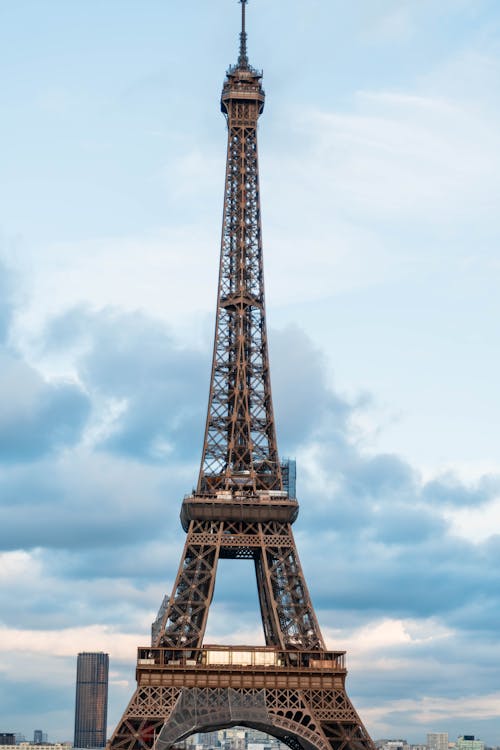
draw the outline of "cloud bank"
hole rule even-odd
[[[8,365],[3,387],[9,411],[2,421],[3,462],[0,468],[2,647],[4,680],[15,683],[20,696],[35,667],[43,675],[49,660],[59,660],[62,672],[54,682],[54,702],[65,679],[71,681],[71,655],[85,647],[109,650],[116,676],[111,690],[110,722],[117,721],[126,692],[133,689],[132,667],[136,647],[148,639],[149,625],[164,593],[170,591],[184,539],[177,518],[181,499],[197,477],[210,350],[181,346],[165,325],[143,314],[78,307],[48,322],[39,341],[39,357],[66,354],[74,373],[74,383],[50,382],[5,343],[0,355]],[[348,648],[351,670],[349,690],[376,735],[404,722],[409,730],[422,732],[430,717],[446,716],[451,726],[459,726],[455,712],[433,708],[452,696],[470,706],[470,718],[487,732],[497,716],[489,710],[498,680],[490,661],[498,649],[500,535],[492,534],[478,544],[454,532],[452,521],[455,510],[486,507],[500,495],[500,476],[486,475],[467,485],[451,472],[425,480],[417,469],[396,454],[378,453],[366,447],[357,416],[371,403],[366,393],[350,400],[333,388],[324,355],[297,326],[272,332],[274,395],[282,452],[298,458],[301,513],[294,529],[315,606],[331,647]],[[262,640],[253,572],[233,565],[220,575],[209,623],[209,640],[227,641]],[[46,717],[47,694],[34,702],[34,716]],[[484,711],[473,708],[485,696]],[[33,660],[18,662],[19,652]]]

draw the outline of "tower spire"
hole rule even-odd
[[[242,23],[240,37],[240,46],[238,62],[238,66],[241,68],[248,68],[249,64],[247,50],[246,16],[246,5],[248,0],[239,0],[241,4],[242,8]]]

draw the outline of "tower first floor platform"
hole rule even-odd
[[[345,651],[293,651],[264,647],[208,645],[197,649],[139,648],[136,673],[137,689],[109,745],[109,750],[167,750],[192,734],[238,725],[251,727],[275,736],[295,750],[373,750],[373,745],[345,690]]]

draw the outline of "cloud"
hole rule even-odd
[[[209,354],[197,349],[179,346],[166,327],[142,314],[78,309],[57,318],[46,329],[43,351],[50,357],[61,348],[71,353],[76,376],[93,408],[84,443],[57,457],[8,468],[0,475],[3,549],[59,551],[50,566],[44,553],[32,559],[43,566],[39,584],[46,593],[48,580],[56,594],[35,601],[30,616],[50,622],[49,610],[61,617],[58,597],[71,601],[70,589],[77,584],[89,613],[99,606],[101,622],[116,618],[116,599],[105,602],[110,577],[126,606],[117,606],[127,622],[144,622],[144,606],[149,618],[175,575],[182,539],[177,523],[172,527],[182,496],[195,479],[204,417]],[[357,415],[368,401],[365,395],[349,400],[332,388],[322,354],[299,328],[290,328],[273,333],[274,397],[282,447],[298,458],[301,511],[296,530],[315,602],[328,628],[342,612],[360,623],[386,613],[396,618],[437,616],[471,628],[471,611],[464,604],[475,607],[485,629],[493,629],[498,610],[497,546],[490,539],[487,544],[473,544],[455,536],[445,509],[488,505],[498,490],[498,478],[485,476],[475,484],[465,483],[451,473],[424,481],[417,470],[397,455],[373,453],[365,449]],[[252,607],[257,608],[238,584],[237,570],[216,587],[221,612],[240,601],[240,614],[231,620],[232,629],[244,631]],[[33,403],[37,404],[41,377],[31,368],[22,369],[26,383],[18,374],[12,379],[21,394],[18,403],[12,395],[7,401],[12,409],[26,400],[25,393],[34,393]],[[122,404],[102,431],[95,427],[110,402]],[[20,566],[13,580],[31,577],[22,568],[24,558],[11,557],[8,564]],[[148,580],[155,583],[138,599],[136,594]],[[490,575],[484,576],[484,564],[490,558]],[[174,543],[175,554],[163,550]]]
[[[101,448],[117,454],[150,461],[195,460],[201,452],[205,402],[204,397],[208,390],[209,362],[204,353],[181,346],[175,341],[166,326],[139,313],[120,313],[107,310],[97,313],[81,310],[73,310],[51,322],[45,336],[49,350],[56,341],[58,347],[62,341],[71,347],[83,347],[84,353],[77,357],[76,365],[79,377],[94,399],[110,400],[121,405],[106,436],[98,441]]]
[[[397,737],[412,740],[421,744],[430,728],[437,731],[448,731],[450,740],[474,732],[476,738],[481,739],[486,738],[486,743],[493,745],[496,740],[497,734],[498,718],[480,719],[474,710],[461,715],[452,714],[443,719],[444,714],[439,711],[427,713],[428,705],[414,702],[413,706],[401,706],[393,712],[390,705],[377,705],[376,700],[369,705],[361,704],[359,710],[373,737],[378,738]],[[465,695],[459,705],[467,705],[468,699]],[[435,703],[436,707],[440,705],[440,698],[436,696]],[[489,704],[494,694],[489,694],[487,698]],[[476,697],[479,703],[482,698],[482,694]],[[447,707],[449,704],[445,702],[443,706]]]
[[[14,313],[14,299],[11,272],[0,262],[0,464],[32,461],[77,443],[81,436],[90,412],[90,400],[77,383],[67,380],[48,380],[17,351],[13,343],[7,340]]]
[[[11,318],[11,302],[10,298],[11,288],[8,272],[4,265],[0,260],[0,343],[5,341]]]
[[[23,550],[16,550],[12,552],[0,552],[0,580],[2,584],[7,583],[12,579],[20,577],[31,576],[39,570],[39,566],[29,553]]]
[[[2,462],[29,461],[45,455],[58,448],[74,444],[79,440],[90,411],[90,400],[78,385],[68,382],[46,382],[36,370],[20,359],[6,352],[0,352],[0,390],[2,394],[2,403],[0,407],[0,454]]]
[[[159,321],[165,320],[179,330],[194,316],[213,311],[214,299],[213,294],[217,281],[217,264],[220,230],[215,219],[208,225],[192,225],[192,217],[184,222],[174,221],[168,226],[126,237],[121,235],[92,237],[88,239],[62,242],[46,242],[36,256],[30,247],[24,248],[23,257],[28,267],[23,278],[29,279],[31,289],[19,317],[18,326],[27,336],[40,331],[46,322],[62,316],[69,327],[77,323],[71,319],[87,309],[100,310],[106,307],[125,312],[145,311]],[[210,246],[211,251],[207,253],[207,237],[211,237]],[[63,332],[64,326],[62,321],[57,329]],[[70,313],[79,304],[81,309]]]
[[[385,617],[370,621],[360,628],[349,625],[325,633],[330,647],[347,649],[348,692],[374,737],[388,736],[421,737],[421,733],[438,727],[449,732],[451,737],[465,733],[472,723],[477,736],[496,737],[495,721],[485,717],[494,715],[488,709],[482,716],[477,710],[484,695],[484,706],[491,706],[490,697],[499,692],[496,665],[500,656],[496,637],[475,639],[443,623],[440,618],[397,620]],[[448,704],[462,707],[463,711],[447,710]],[[475,667],[472,671],[469,666],[473,663]],[[436,714],[429,718],[429,711]]]
[[[43,653],[49,656],[74,656],[76,642],[80,651],[107,651],[114,659],[129,659],[134,654],[144,635],[139,633],[127,634],[117,633],[110,627],[95,625],[84,627],[64,628],[50,631],[38,629],[38,630],[16,629],[0,627],[0,651],[10,653],[16,652],[29,653]]]
[[[322,423],[326,411],[333,428],[342,433],[346,431],[348,421],[355,406],[329,388],[327,377],[327,365],[323,352],[315,346],[302,329],[295,325],[279,331],[270,331],[270,341],[272,364],[272,383],[279,441],[282,452],[295,451],[302,444],[307,444]]]
[[[293,124],[284,141],[276,138],[263,179],[265,195],[271,196],[272,204],[265,237],[272,251],[266,254],[266,267],[272,272],[272,300],[295,307],[305,300],[329,299],[345,292],[423,276],[427,283],[442,266],[448,278],[460,274],[459,258],[491,273],[499,227],[493,198],[500,191],[498,106],[487,97],[473,102],[463,97],[463,92],[448,93],[451,83],[459,84],[465,63],[459,60],[447,69],[446,82],[427,80],[409,90],[358,90],[346,111],[341,106],[309,108],[289,113]],[[477,84],[481,85],[481,71],[486,62],[477,59],[475,67]],[[283,221],[287,216],[307,216],[307,221]]]
[[[428,224],[445,226],[456,218],[464,202],[468,202],[472,212],[486,215],[491,203],[491,193],[498,185],[497,163],[498,135],[495,120],[486,118],[483,113],[466,107],[459,102],[436,96],[389,92],[359,92],[358,97],[358,112],[349,115],[318,112],[310,116],[314,134],[311,145],[319,165],[320,154],[323,171],[335,166],[334,195],[328,196],[336,205],[356,208],[365,219],[380,217],[397,221],[418,218]],[[466,224],[469,214],[460,218]]]
[[[405,699],[395,701],[388,712],[388,706],[378,707],[367,711],[369,717],[372,721],[376,721],[383,711],[386,726],[396,718],[397,714],[402,714],[401,719],[420,724],[423,728],[440,725],[444,722],[448,723],[452,720],[460,720],[463,726],[464,721],[473,722],[476,726],[478,721],[485,719],[498,718],[500,714],[500,692],[491,693],[450,699],[444,696],[423,697],[419,700]]]
[[[491,475],[482,476],[479,480],[472,484],[466,484],[452,473],[445,473],[426,483],[423,489],[423,498],[431,504],[436,503],[442,508],[453,506],[472,507],[476,508],[489,502],[496,497],[500,496],[500,477]]]
[[[206,352],[179,346],[165,326],[140,314],[79,310],[57,317],[46,330],[45,351],[50,354],[61,345],[73,352],[75,372],[93,403],[93,421],[110,401],[122,404],[103,432],[89,427],[87,444],[54,462],[6,472],[0,480],[3,496],[6,500],[2,528],[3,545],[8,549],[41,547],[61,550],[59,577],[77,580],[87,576],[97,588],[106,577],[131,579],[136,587],[149,578],[159,588],[173,579],[182,542],[177,524],[171,529],[171,514],[177,515],[181,497],[195,481],[206,405],[204,395],[209,362]],[[386,613],[396,617],[419,617],[468,618],[463,601],[472,602],[484,616],[484,628],[493,628],[498,611],[496,565],[484,576],[485,558],[496,559],[497,547],[473,544],[454,535],[449,508],[486,506],[498,493],[499,479],[490,475],[468,485],[450,473],[425,481],[417,470],[397,455],[373,453],[365,448],[357,417],[368,401],[365,395],[348,400],[331,386],[322,354],[299,328],[272,333],[276,412],[282,449],[298,458],[301,513],[296,527],[316,603],[330,625],[333,611],[355,614],[360,621]],[[222,609],[240,601],[241,612],[232,625],[241,629],[250,609],[235,577],[228,576],[216,590]],[[176,555],[161,553],[161,546],[177,541]],[[323,549],[331,550],[325,560]]]
[[[78,559],[79,552],[63,554],[56,550],[37,549],[29,553],[29,564],[22,570],[11,571],[9,578],[0,581],[0,606],[2,613],[1,625],[11,633],[20,633],[30,629],[39,632],[41,640],[43,632],[50,633],[77,627],[84,631],[89,628],[109,628],[123,634],[134,632],[142,634],[142,639],[148,641],[151,623],[154,619],[165,590],[171,588],[174,579],[168,574],[176,568],[181,549],[176,549],[177,553],[175,563],[160,569],[156,574],[146,575],[155,563],[155,558],[141,570],[119,576],[113,571],[80,568],[80,576],[65,573],[64,565],[69,558]],[[138,563],[142,562],[139,547],[128,546],[122,550],[118,549],[118,555],[125,553],[136,555]],[[5,555],[13,555],[17,553],[3,553],[1,563],[5,563]],[[148,546],[144,543],[144,559],[147,555]],[[25,651],[30,648],[25,643]]]
[[[453,509],[444,514],[449,519],[453,533],[465,539],[479,543],[486,542],[486,547],[497,545],[500,534],[500,498],[498,497],[482,505],[480,513],[472,503],[468,507]]]
[[[181,468],[177,475],[173,467],[153,471],[140,464],[82,450],[62,456],[51,462],[37,462],[23,469],[13,468],[0,473],[0,494],[2,498],[0,532],[2,549],[45,547],[71,549],[93,549],[143,541],[152,537],[152,525],[158,535],[169,523],[169,515],[177,512],[179,500],[184,491]]]

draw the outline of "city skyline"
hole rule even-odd
[[[286,750],[287,745],[281,742],[275,737],[260,731],[239,726],[199,734],[195,733],[189,736],[186,741],[186,748],[216,748],[220,747],[224,750],[274,750]],[[444,745],[441,741],[443,737],[448,737],[447,733],[427,733],[427,743],[409,743],[404,739],[378,739],[375,743],[378,750],[435,750],[436,744],[431,738],[439,737],[438,745],[447,748],[461,750],[489,750],[488,746],[479,738],[473,735],[458,736],[456,741],[451,740]],[[0,732],[0,745],[9,750],[25,750],[26,748],[37,747],[41,750],[65,750],[75,746],[70,742],[57,743],[48,741],[47,737],[40,743],[34,741],[30,742],[26,741],[23,736],[17,735],[15,743],[8,742],[15,734]],[[499,750],[497,746],[490,750]]]
[[[498,193],[500,113],[498,87],[500,10],[494,2],[443,1],[438,13],[430,2],[339,3],[253,0],[249,8],[249,55],[254,66],[263,67],[268,109],[259,133],[272,374],[280,453],[297,458],[297,490],[302,509],[296,528],[311,595],[331,647],[348,649],[348,690],[373,736],[421,736],[439,725],[454,737],[470,729],[492,746],[499,743],[498,637],[499,577],[498,355],[494,345],[498,316],[498,220],[492,198]],[[0,193],[1,300],[0,442],[2,665],[0,720],[20,730],[41,725],[57,740],[71,737],[71,670],[75,649],[110,651],[110,727],[130,693],[134,660],[165,590],[170,590],[182,542],[177,519],[182,496],[191,489],[198,472],[209,370],[226,132],[217,104],[224,71],[237,52],[238,9],[232,0],[180,8],[164,2],[42,3],[20,0],[0,10],[0,62],[4,79],[0,128],[6,149]],[[262,638],[252,573],[221,568],[209,630],[214,641],[253,642]],[[317,575],[328,553],[328,577]]]

